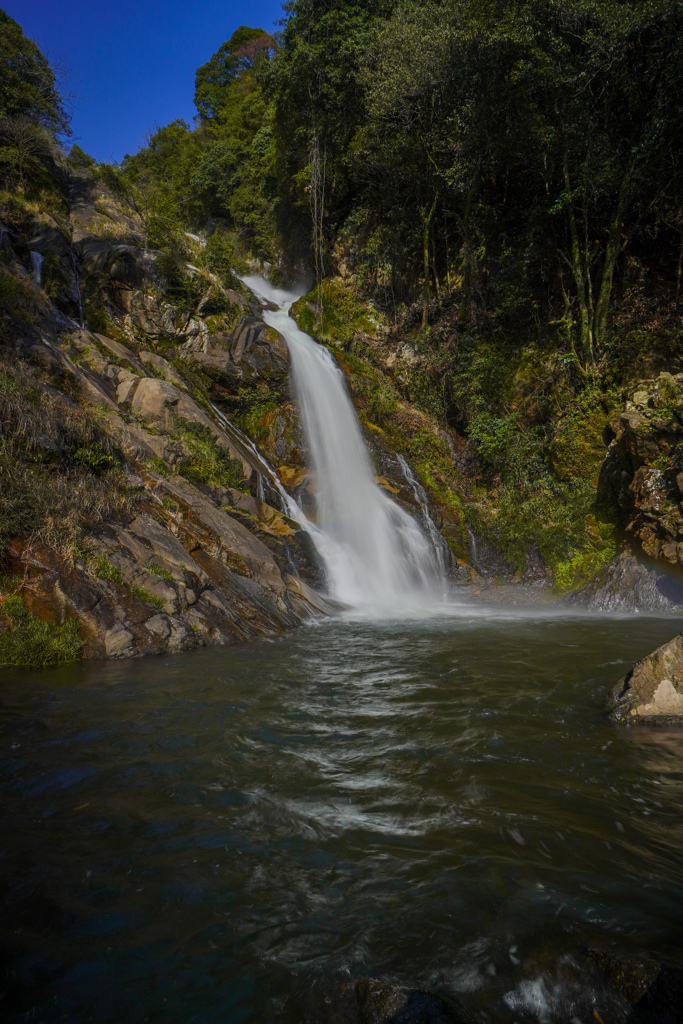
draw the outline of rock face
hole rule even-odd
[[[612,719],[623,723],[641,721],[674,721],[683,722],[683,633],[643,659],[614,687],[609,700]]]
[[[645,566],[629,553],[624,553],[604,567],[589,585],[565,598],[566,604],[601,612],[635,612],[659,614],[676,612],[683,607],[683,580],[678,580],[667,574]]]
[[[288,350],[284,341],[276,331],[267,327],[259,317],[250,316],[243,318],[230,333],[218,332],[214,336],[192,338],[183,345],[183,355],[189,361],[232,378],[249,380],[256,376],[282,376],[287,374],[289,366]]]
[[[145,479],[138,512],[130,521],[102,523],[85,541],[85,553],[70,564],[48,548],[16,538],[7,546],[6,563],[9,572],[22,579],[20,592],[28,609],[42,619],[62,622],[71,615],[77,619],[86,657],[116,659],[179,651],[279,634],[306,621],[333,613],[335,609],[297,574],[299,566],[310,578],[316,574],[306,555],[306,546],[297,545],[296,531],[276,510],[237,492],[204,493],[181,477],[166,479],[151,474]],[[247,515],[236,506],[221,506],[227,495],[248,505]]]
[[[624,412],[608,426],[608,431],[613,437],[600,475],[599,500],[610,502],[615,506],[624,525],[626,539],[636,553],[642,553],[649,561],[683,572],[683,374],[662,373],[654,380],[641,382],[626,403]]]

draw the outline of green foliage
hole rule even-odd
[[[43,189],[59,191],[61,186],[55,160],[55,142],[57,136],[69,134],[69,120],[55,83],[55,75],[46,58],[33,41],[26,37],[17,23],[4,12],[0,10],[0,172],[5,188],[18,187],[35,196]]]
[[[259,61],[266,59],[273,45],[273,40],[265,31],[242,26],[236,30],[228,41],[222,45],[209,62],[199,68],[196,73],[194,101],[200,117],[205,120],[215,119],[221,116],[230,100],[231,89],[245,74],[254,70]]]
[[[134,596],[154,606],[159,610],[163,610],[164,606],[164,603],[162,599],[155,595],[150,593],[140,586],[135,585],[130,588]]]
[[[567,593],[585,586],[593,579],[615,554],[616,550],[614,545],[609,545],[600,550],[580,551],[574,554],[572,558],[555,566],[554,573],[554,589],[560,593]]]
[[[19,595],[14,595],[7,598],[0,607],[0,616],[4,617],[8,624],[0,633],[0,665],[11,666],[38,667],[75,661],[80,658],[84,642],[80,639],[77,621],[71,617],[61,625],[54,621],[45,622],[28,611]]]
[[[78,144],[73,144],[69,152],[68,162],[73,168],[81,170],[90,170],[96,167],[96,161],[86,153],[82,149]]]
[[[103,580],[119,584],[123,584],[123,578],[119,569],[104,555],[98,555],[91,558],[90,565],[91,570],[96,577]]]
[[[147,466],[154,472],[163,477],[168,477],[169,469],[165,461],[159,457],[156,456],[152,456],[147,459]]]
[[[227,449],[219,444],[211,430],[205,425],[178,418],[178,425],[191,452],[190,460],[178,466],[178,473],[193,483],[202,483],[244,490],[245,482],[242,464],[239,459],[233,459]]]
[[[115,464],[115,460],[113,454],[109,451],[105,450],[101,442],[98,441],[87,447],[79,447],[74,451],[73,458],[76,465],[88,469],[96,475],[100,475],[111,469]]]
[[[174,578],[171,572],[156,563],[153,562],[148,564],[147,571],[153,575],[160,577],[171,583]]]
[[[355,336],[359,332],[374,338],[378,334],[381,315],[367,303],[363,303],[352,288],[345,288],[335,281],[325,279],[320,287],[316,286],[294,304],[292,311],[299,327],[319,340],[337,347],[347,350],[351,347]]]

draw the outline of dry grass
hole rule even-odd
[[[44,371],[17,360],[0,361],[0,549],[12,535],[29,535],[55,548],[66,557],[72,557],[79,547],[84,533],[95,524],[132,510],[133,500],[126,487],[121,454],[117,447],[98,426],[94,413],[84,408],[57,388]]]

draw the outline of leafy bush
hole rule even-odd
[[[82,447],[77,449],[74,453],[74,461],[77,465],[90,470],[98,476],[112,468],[115,461],[113,455],[104,449],[101,442],[96,442],[87,448]]]
[[[19,595],[13,595],[6,600],[0,610],[2,615],[8,622],[8,627],[0,633],[0,665],[12,666],[38,667],[61,663],[73,662],[80,658],[84,643],[79,636],[77,620],[71,618],[61,625],[53,621],[46,623],[28,611]]]

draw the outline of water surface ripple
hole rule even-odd
[[[618,729],[600,712],[607,689],[635,660],[678,631],[673,619],[463,618],[408,623],[328,623],[270,642],[130,663],[81,665],[29,674],[8,671],[0,693],[1,858],[4,1019],[11,1021],[184,1022],[301,1021],[313,993],[329,990],[340,979],[370,975],[459,995],[498,1020],[519,1020],[504,995],[538,974],[542,961],[596,944],[625,953],[646,950],[676,960],[683,928],[683,733],[674,730]]]

